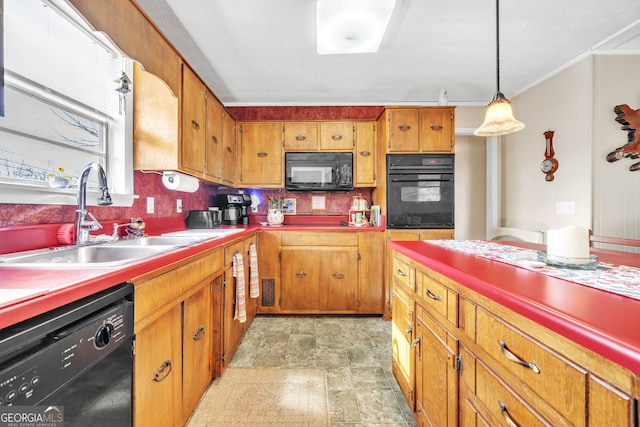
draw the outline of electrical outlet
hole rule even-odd
[[[153,214],[154,212],[154,198],[152,197],[147,197],[147,213],[149,214]]]
[[[575,214],[575,206],[573,201],[569,201],[571,202],[558,202],[557,205],[557,214]]]
[[[256,206],[251,206],[251,211],[252,213],[256,213],[258,211],[258,207]]]
[[[176,202],[176,209],[177,213],[182,213],[183,208],[182,205],[182,201],[181,199],[177,199]]]

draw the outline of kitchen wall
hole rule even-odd
[[[182,217],[190,210],[205,209],[209,206],[217,193],[217,187],[208,185],[201,185],[199,190],[194,193],[188,193],[169,190],[162,184],[161,175],[154,173],[145,173],[137,171],[134,174],[134,190],[138,197],[130,208],[103,206],[92,206],[87,209],[100,221],[119,220],[127,220],[133,217],[140,217],[144,219],[153,218]],[[0,226],[38,224],[72,223],[75,219],[75,205],[0,204]],[[147,214],[147,197],[154,197],[154,214]],[[176,201],[179,197],[183,202],[183,213],[177,213],[176,208]],[[111,229],[105,232],[110,233]]]
[[[516,117],[527,125],[523,131],[502,137],[499,145],[500,155],[500,185],[501,225],[544,231],[573,224],[591,227],[596,234],[640,239],[640,172],[630,172],[627,167],[634,162],[626,158],[611,164],[606,161],[606,154],[627,142],[627,134],[615,120],[614,106],[627,103],[633,109],[640,108],[640,55],[600,55],[585,58],[511,99]],[[555,131],[553,142],[559,166],[553,182],[546,182],[539,166],[544,158],[545,140],[543,133],[547,130]],[[567,214],[557,213],[558,202],[573,202],[575,212]]]

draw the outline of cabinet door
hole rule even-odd
[[[385,293],[384,272],[384,265],[381,261],[384,257],[384,234],[375,232],[361,232],[358,237],[359,246],[358,297],[358,313],[381,314],[384,312]]]
[[[636,402],[631,396],[603,381],[591,374],[589,379],[588,400],[588,418],[590,426],[598,426],[627,427],[636,425],[637,416],[636,411]]]
[[[387,153],[402,152],[418,152],[420,147],[419,109],[389,109],[387,112]]]
[[[211,359],[211,375],[213,379],[220,377],[222,373],[222,360],[224,341],[223,343],[224,331],[224,285],[224,277],[221,275],[214,278],[211,283]]]
[[[240,163],[241,167],[240,182],[241,186],[274,187],[283,187],[282,146],[282,122],[243,122],[240,128]]]
[[[426,108],[420,110],[420,152],[445,152],[449,153],[454,151],[454,118],[453,111],[449,108],[444,109],[434,108]]]
[[[357,122],[356,127],[356,146],[354,156],[354,187],[376,187],[376,154],[375,147],[376,137],[375,122]]]
[[[207,91],[207,97],[206,104],[207,108],[205,136],[205,153],[206,157],[205,168],[205,176],[216,181],[221,181],[223,177],[224,154],[223,127],[223,107],[211,93]]]
[[[205,145],[205,132],[206,108],[205,101],[206,87],[187,65],[183,65],[182,113],[181,165],[184,171],[196,174],[204,173]]]
[[[303,249],[299,247],[282,247],[282,308],[286,310],[318,310],[320,301],[320,260],[322,255],[319,251],[307,249]]]
[[[440,426],[458,426],[458,376],[455,367],[455,360],[458,350],[458,340],[419,307],[417,307],[415,353],[416,351],[416,411],[419,418],[427,421],[425,425]]]
[[[239,345],[244,333],[244,324],[234,319],[236,303],[236,293],[235,278],[230,268],[225,271],[225,289],[224,312],[224,318],[223,358],[222,362],[224,367],[228,366],[236,350]]]
[[[284,147],[285,151],[314,151],[318,149],[318,122],[284,122]]]
[[[414,304],[408,295],[401,289],[394,285],[392,293],[392,364],[392,370],[402,392],[411,410],[415,410],[414,391],[414,377],[413,360],[414,353],[411,347],[414,337]]]
[[[207,279],[197,292],[185,299],[183,321],[184,326],[183,345],[183,418],[187,419],[206,389],[212,378],[211,365],[212,326],[211,321],[211,299],[210,284]]]
[[[354,126],[353,122],[320,122],[320,150],[353,150],[354,146]]]
[[[182,425],[182,308],[180,303],[143,329],[136,332],[134,366],[134,424],[141,427],[146,426],[154,427],[166,425]]]
[[[236,121],[225,111],[223,111],[223,161],[223,182],[232,186],[236,184],[237,180],[237,154],[238,156],[236,137]]]
[[[320,287],[320,300],[319,309],[329,311],[354,311],[357,309],[358,257],[358,249],[354,247],[352,248],[325,248],[321,250],[320,277],[321,282]]]

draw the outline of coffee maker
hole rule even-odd
[[[251,199],[249,195],[245,194],[218,194],[217,199],[217,203],[222,211],[222,224],[229,225],[235,225],[248,224],[248,208],[251,204]]]

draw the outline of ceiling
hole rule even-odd
[[[437,102],[441,88],[447,88],[450,103],[457,105],[486,105],[496,92],[495,3],[491,0],[398,0],[379,50],[373,54],[337,55],[319,55],[315,50],[315,0],[137,0],[137,2],[215,94],[226,106],[385,105],[432,105]],[[500,89],[507,97],[511,98],[568,65],[592,53],[640,54],[640,0],[510,0],[500,3]]]

